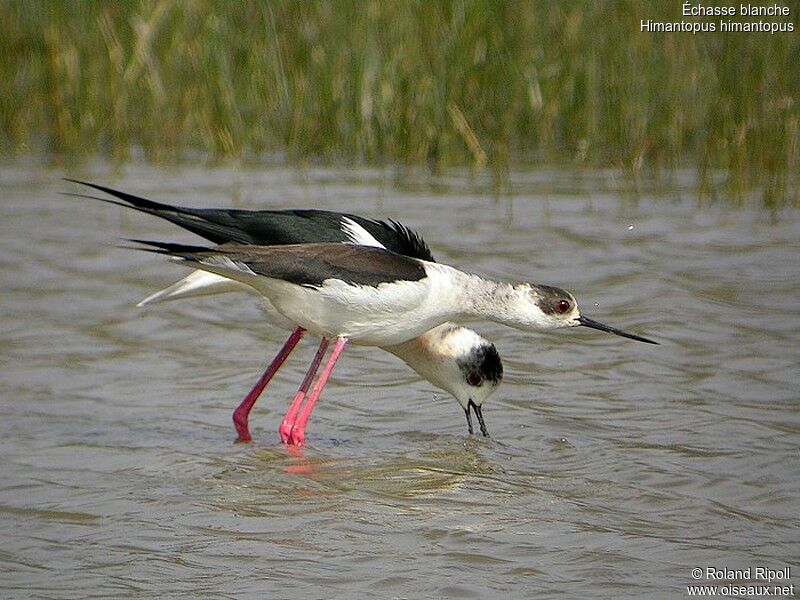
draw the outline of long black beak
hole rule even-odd
[[[652,344],[659,345],[658,342],[633,334],[625,332],[621,330],[601,323],[583,316],[581,316],[577,319],[580,325],[596,329],[614,334],[620,336],[642,342]]]
[[[469,399],[465,412],[468,425],[468,431],[470,435],[473,434],[473,428],[470,409],[474,411],[479,423],[482,435],[485,437],[490,437],[483,418],[481,406],[476,404],[472,399]]]

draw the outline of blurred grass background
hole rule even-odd
[[[756,191],[768,205],[800,204],[797,173],[800,160],[800,51],[797,0],[785,1],[795,33],[641,33],[640,20],[681,21],[681,2],[597,1],[380,1],[376,0],[223,2],[208,0],[96,1],[5,0],[0,21],[0,151],[7,155],[36,152],[67,159],[101,155],[124,161],[137,150],[153,161],[175,160],[197,151],[214,160],[256,160],[275,154],[292,161],[307,159],[386,164],[425,164],[437,169],[460,165],[490,169],[500,177],[515,165],[541,163],[621,168],[633,174],[696,166],[704,191],[725,190],[725,195],[741,199]]]

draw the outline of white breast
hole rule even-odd
[[[356,343],[381,346],[398,344],[418,336],[446,320],[454,311],[442,289],[441,276],[429,270],[429,276],[421,280],[384,283],[376,287],[355,285],[334,279],[327,280],[318,288],[305,287],[279,280],[260,278],[254,284],[287,319],[320,336],[346,336]]]

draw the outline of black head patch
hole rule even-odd
[[[558,310],[558,304],[562,301],[567,301],[570,305],[569,311],[575,307],[575,302],[571,294],[565,290],[557,287],[542,285],[538,285],[534,287],[534,292],[537,296],[537,304],[544,313],[550,315],[560,315],[568,311]]]
[[[474,348],[466,358],[457,360],[458,365],[468,382],[471,378],[470,375],[477,373],[483,381],[487,381],[496,386],[502,380],[503,374],[503,365],[499,354],[493,344],[487,343]]]

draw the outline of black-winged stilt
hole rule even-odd
[[[166,219],[215,243],[235,242],[262,245],[313,242],[337,242],[385,247],[397,253],[432,261],[433,257],[426,243],[414,232],[394,221],[377,221],[355,215],[318,210],[253,210],[184,208],[155,202],[104,186],[73,180],[112,195],[122,202],[105,198],[96,199],[135,209]],[[503,369],[500,357],[493,345],[470,329],[451,323],[445,323],[403,343],[382,348],[397,356],[434,385],[452,394],[463,408],[466,417],[469,433],[473,433],[471,411],[476,414],[482,435],[488,435],[482,412],[482,404],[498,387],[502,379]],[[163,301],[235,291],[256,292],[251,286],[206,271],[197,270],[181,280],[139,302],[139,306]],[[295,330],[258,382],[233,413],[239,441],[251,440],[248,423],[249,413],[260,394],[302,336],[303,330],[286,321],[266,300],[263,306],[276,324],[285,324]],[[292,419],[310,384],[310,380],[303,383],[281,427],[281,439],[288,439]],[[322,360],[323,345],[314,360]]]
[[[228,244],[212,248],[139,240],[132,240],[148,246],[148,250],[166,255],[251,286],[270,301],[274,308],[289,321],[321,337],[323,342],[300,389],[304,395],[319,366],[330,339],[335,339],[333,350],[303,409],[290,410],[288,423],[281,426],[289,444],[303,445],[305,425],[340,355],[349,342],[365,345],[386,346],[402,344],[447,321],[486,319],[527,331],[535,331],[586,326],[650,344],[657,342],[603,324],[581,315],[574,297],[564,289],[528,283],[512,284],[496,282],[441,264],[400,255],[382,248],[325,243],[276,246]]]

